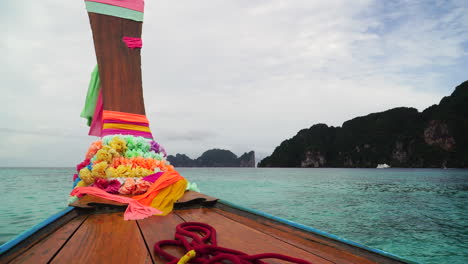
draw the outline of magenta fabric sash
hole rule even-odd
[[[94,113],[92,122],[88,134],[91,136],[95,136],[100,137],[102,132],[102,126],[103,126],[102,122],[103,102],[102,93],[102,89],[100,89],[99,92]]]
[[[145,115],[115,111],[107,110],[103,110],[101,126],[102,128],[100,137],[117,134],[139,136],[151,139],[153,138],[151,131],[149,128],[149,123]]]
[[[148,181],[153,183],[158,179],[161,177],[164,172],[159,172],[143,177],[143,180]]]
[[[128,135],[139,136],[152,139],[153,137],[151,133],[147,132],[131,130],[121,129],[104,129],[103,131],[102,129],[101,137],[109,135],[113,135],[117,134]]]
[[[137,48],[141,48],[142,46],[142,39],[140,38],[128,37],[124,36],[122,40],[126,43],[127,47],[132,49]]]

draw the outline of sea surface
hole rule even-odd
[[[452,169],[280,169],[231,168],[179,168],[180,173],[190,181],[197,183],[202,192],[234,203],[307,225],[371,247],[383,250],[420,263],[468,263],[468,170]],[[73,168],[0,168],[0,245],[67,206],[66,202],[72,185],[71,177],[74,172]]]

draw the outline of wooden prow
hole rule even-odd
[[[133,49],[128,48],[122,40],[123,36],[140,38],[142,33],[142,22],[111,16],[88,12],[93,35],[95,49],[101,83],[102,94],[103,98],[104,110],[108,110],[145,115],[145,111],[142,85],[141,62],[140,48]]]

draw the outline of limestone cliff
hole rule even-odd
[[[434,105],[420,112],[413,108],[401,107],[352,119],[343,123],[342,127],[330,127],[324,124],[318,124],[300,131],[292,138],[284,141],[277,147],[271,155],[260,162],[258,167],[369,167],[374,168],[381,163],[386,163],[393,167],[468,167],[468,80],[457,87],[451,95],[443,98],[438,105]]]
[[[250,151],[250,152],[247,153],[247,152],[242,155],[238,158],[240,164],[238,165],[241,167],[255,167],[255,155],[254,151]]]
[[[240,157],[238,158],[235,154],[228,150],[218,149],[212,149],[207,151],[206,151],[198,158],[193,160],[184,154],[169,155],[167,159],[171,164],[177,167],[255,167],[255,155],[254,151],[252,151],[245,153]]]

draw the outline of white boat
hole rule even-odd
[[[391,167],[387,164],[386,163],[382,164],[377,164],[379,165],[375,168],[382,169],[389,168]]]

